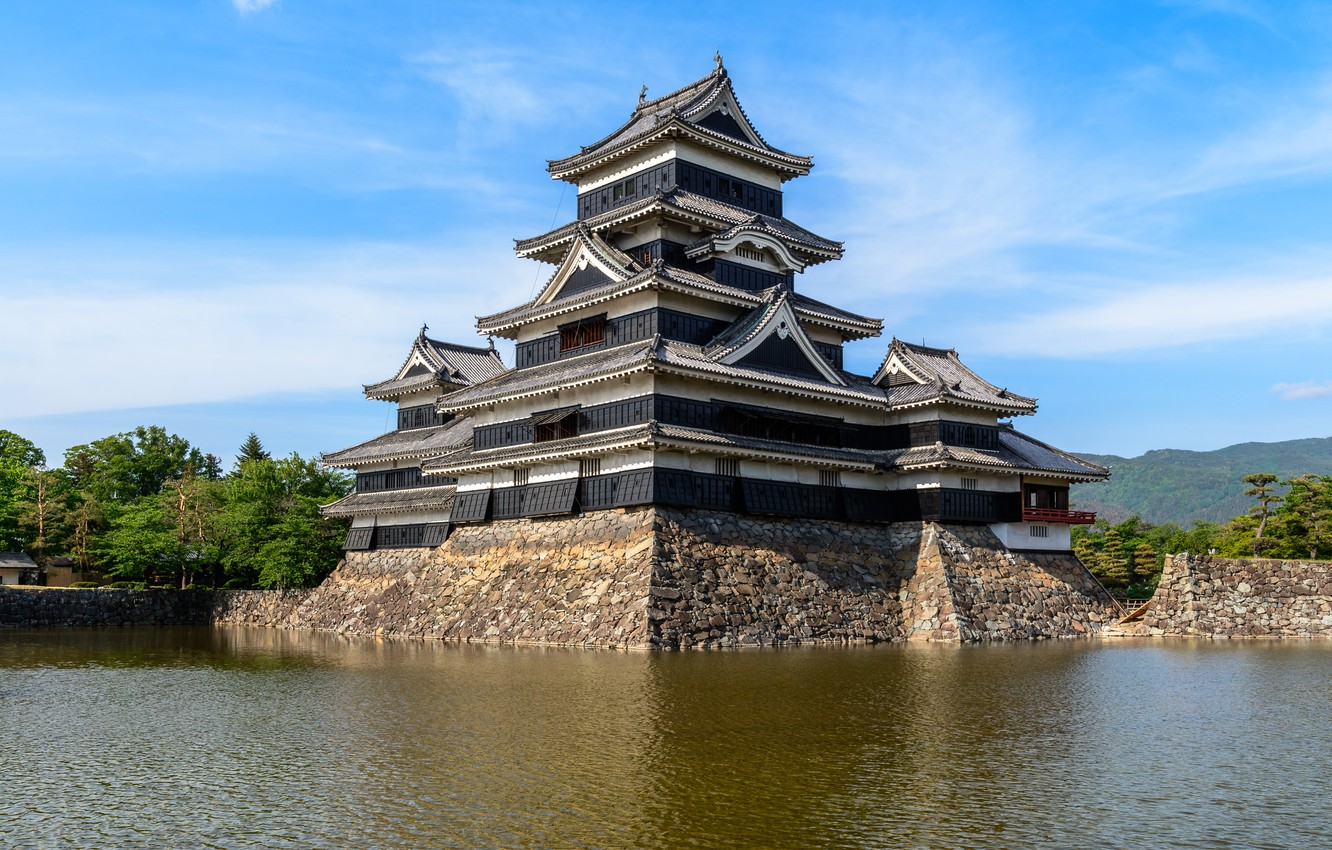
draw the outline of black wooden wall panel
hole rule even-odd
[[[749,291],[759,291],[779,286],[789,289],[794,287],[794,273],[786,273],[767,271],[742,264],[720,259],[714,261],[713,276],[717,283]]]
[[[374,528],[368,526],[366,527],[356,527],[350,529],[343,548],[346,550],[367,550],[371,548],[373,536]]]
[[[462,493],[455,496],[454,505],[451,518],[453,524],[485,522],[490,516],[491,490]]]
[[[398,409],[397,430],[405,430],[442,425],[449,421],[453,416],[439,413],[431,403]]]
[[[891,522],[895,520],[892,495],[886,491],[878,491],[848,488],[842,490],[842,497],[846,518],[853,521],[870,522]]]
[[[806,356],[791,336],[784,340],[774,334],[764,339],[759,345],[738,362],[743,364],[777,369],[804,374],[819,375],[817,368]]]

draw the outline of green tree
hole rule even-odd
[[[189,554],[188,546],[178,539],[168,509],[169,498],[160,496],[141,498],[123,508],[108,529],[101,542],[100,552],[110,565],[108,573],[120,579],[153,583],[169,580],[174,581],[183,570]]]
[[[244,460],[226,482],[224,508],[219,519],[221,562],[229,582],[246,586],[289,587],[312,583],[322,579],[337,563],[346,522],[326,519],[319,513],[318,506],[335,500],[350,491],[351,477],[295,455],[280,459]]]
[[[1254,473],[1244,476],[1241,480],[1252,485],[1244,493],[1257,499],[1258,504],[1250,508],[1249,513],[1257,519],[1252,545],[1253,555],[1257,558],[1264,547],[1263,535],[1272,512],[1272,505],[1282,502],[1282,496],[1278,495],[1270,486],[1278,480],[1275,475],[1268,473]]]
[[[25,540],[20,525],[20,508],[19,503],[29,471],[46,465],[44,453],[34,443],[11,431],[0,429],[0,550],[13,551],[23,551]]]
[[[1332,478],[1306,473],[1283,483],[1290,488],[1278,513],[1287,548],[1284,554],[1299,558],[1307,551],[1309,560],[1317,559],[1320,551],[1328,551],[1332,546]]]
[[[1156,550],[1151,543],[1144,539],[1135,546],[1132,553],[1131,566],[1132,577],[1135,584],[1150,585],[1160,572],[1158,554]]]
[[[58,471],[46,469],[44,465],[28,468],[21,483],[20,495],[17,502],[19,526],[25,540],[30,542],[39,564],[44,560],[48,547],[60,541],[60,520],[67,495],[65,481]]]
[[[240,447],[233,472],[239,472],[244,463],[271,459],[270,453],[266,451],[258,435],[252,431]]]
[[[179,436],[167,433],[161,426],[139,426],[132,431],[114,435],[68,449],[65,454],[65,469],[75,490],[90,492],[96,500],[107,508],[128,504],[141,497],[156,495],[167,481],[206,467],[204,455]]]

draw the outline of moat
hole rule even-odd
[[[1332,720],[1326,709],[1332,641],[1067,641],[971,646],[933,644],[684,653],[645,653],[476,646],[228,627],[0,631],[0,703],[8,723],[0,744],[6,787],[0,806],[0,845],[18,847],[420,848],[443,847],[1107,847],[1139,842],[1179,848],[1320,846],[1332,827],[1324,790]]]

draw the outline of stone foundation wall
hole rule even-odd
[[[458,528],[438,549],[356,551],[317,589],[296,593],[231,592],[219,594],[217,621],[458,640],[662,648],[918,639],[964,641],[1086,635],[1110,618],[1111,601],[1078,561],[1069,554],[1025,555],[1008,552],[986,528],[910,523],[880,525],[797,519],[761,518],[714,512],[650,507],[593,513],[581,518],[519,519]]]
[[[1332,563],[1270,560],[1239,560],[1187,554],[1169,556],[1159,585],[1141,620],[1148,635],[1200,635],[1222,637],[1332,637]]]
[[[0,587],[0,627],[180,625],[207,624],[212,620],[212,597],[208,591],[43,588],[38,587]]]
[[[581,518],[519,519],[456,528],[444,545],[435,549],[395,549],[348,553],[346,561],[315,590],[268,599],[253,592],[234,593],[219,609],[218,622],[326,629],[352,633],[451,639],[576,645],[647,646],[647,603],[652,572],[653,518],[651,509],[597,512]]]

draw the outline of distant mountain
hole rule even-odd
[[[1246,474],[1270,471],[1284,481],[1303,473],[1332,474],[1332,438],[1312,438],[1273,443],[1246,443],[1208,452],[1166,449],[1150,451],[1134,459],[1111,455],[1079,454],[1083,458],[1111,469],[1111,479],[1106,483],[1073,485],[1070,496],[1078,509],[1095,510],[1112,524],[1136,514],[1154,525],[1172,521],[1186,527],[1197,521],[1223,522],[1248,510],[1254,499],[1242,495],[1247,486],[1239,480]]]

